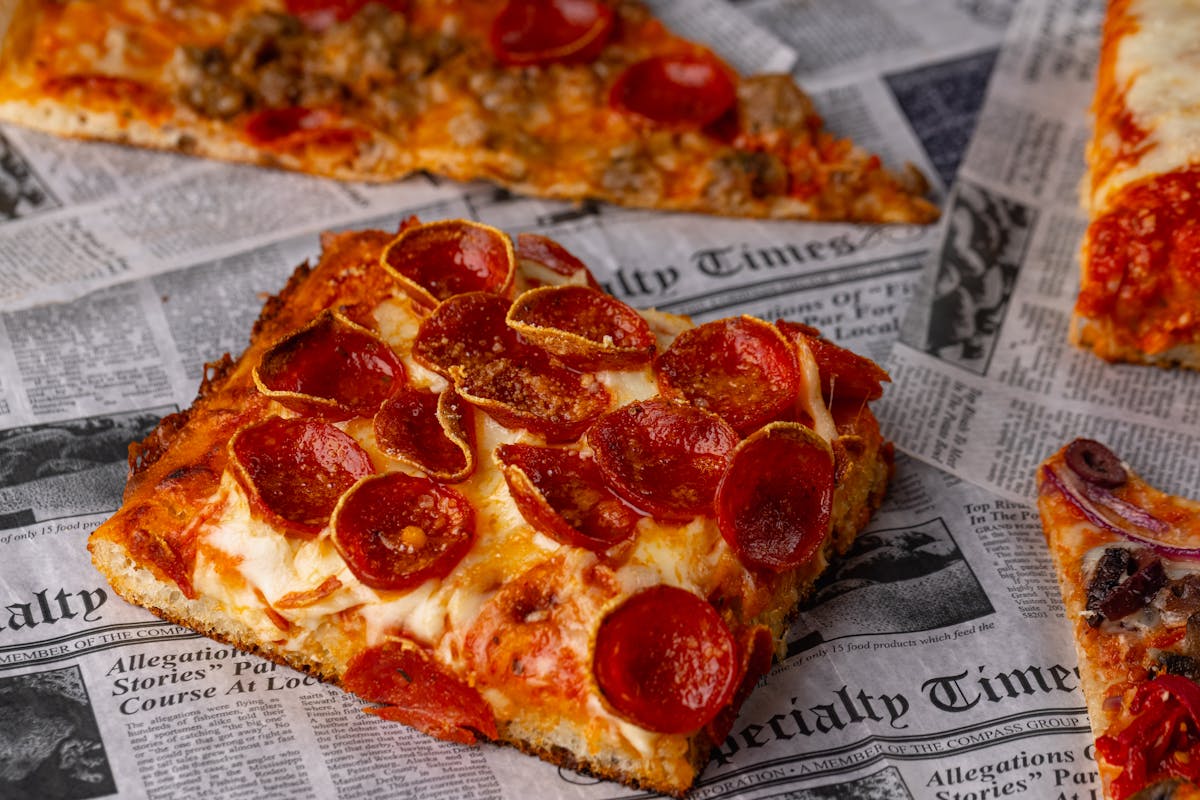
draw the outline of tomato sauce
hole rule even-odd
[[[1086,317],[1112,320],[1119,346],[1131,346],[1148,353],[1161,352],[1179,344],[1194,341],[1200,333],[1200,165],[1153,177],[1125,188],[1114,200],[1113,207],[1090,224],[1086,243],[1087,261],[1076,311]]]

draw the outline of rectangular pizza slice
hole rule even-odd
[[[673,794],[684,794],[728,731],[741,702],[769,666],[796,604],[836,552],[844,552],[882,500],[893,458],[867,403],[881,395],[885,371],[800,324],[738,317],[695,326],[682,317],[633,309],[601,291],[588,269],[555,241],[460,220],[408,222],[396,233],[373,231],[326,235],[319,265],[299,267],[285,289],[267,302],[245,353],[212,365],[196,401],[132,448],[124,504],[89,540],[94,562],[122,596],[176,622],[341,685],[374,705],[367,710],[450,741],[494,740],[608,778]]]
[[[1071,325],[1071,341],[1109,360],[1200,368],[1200,150],[1200,81],[1196,80],[1200,57],[1194,43],[1200,32],[1200,8],[1173,0],[1111,0],[1104,28],[1094,104],[1095,130],[1087,155],[1088,173],[1082,198],[1090,221],[1083,245],[1081,286]]]

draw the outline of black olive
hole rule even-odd
[[[1119,458],[1104,445],[1093,440],[1080,438],[1075,440],[1068,445],[1065,452],[1065,459],[1068,467],[1086,482],[1106,488],[1114,488],[1126,483],[1128,475]]]
[[[1130,796],[1127,800],[1170,800],[1174,798],[1183,796],[1186,782],[1183,778],[1166,778],[1142,789],[1135,794]]]
[[[1200,662],[1185,654],[1169,652],[1158,653],[1157,659],[1162,669],[1162,673],[1181,676],[1193,681],[1200,679]]]

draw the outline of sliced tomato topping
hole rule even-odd
[[[716,415],[691,405],[657,397],[624,406],[599,418],[587,432],[587,440],[594,452],[596,461],[609,486],[619,495],[637,507],[659,518],[680,520],[712,513],[712,502],[730,456],[738,442],[738,435],[726,422]]]
[[[493,712],[478,692],[438,663],[428,651],[409,641],[389,641],[357,654],[350,662],[342,679],[343,687],[368,701],[388,705],[364,710],[386,719],[406,724],[438,739],[466,744],[475,743],[479,738],[496,739],[498,733]]]
[[[557,242],[547,237],[531,233],[522,233],[517,236],[516,256],[528,283],[533,286],[544,285],[560,285],[564,283],[588,286],[595,289],[601,289],[600,285],[585,264]]]
[[[326,311],[306,326],[282,339],[265,351],[253,373],[253,379],[260,392],[291,410],[332,420],[346,419],[355,416],[371,417],[384,400],[405,383],[406,375],[403,365],[387,343],[376,334],[338,314]]]
[[[473,417],[471,408],[453,390],[437,393],[406,386],[382,404],[373,421],[376,440],[384,454],[418,467],[434,478],[451,482],[463,480],[473,472],[475,466]]]
[[[508,313],[507,322],[526,340],[534,343],[557,356],[570,366],[582,369],[626,369],[648,362],[655,352],[656,339],[645,320],[626,304],[598,290],[582,286],[565,285],[535,288],[522,294],[513,304]]]
[[[828,444],[810,429],[799,423],[777,421],[757,431],[738,446],[716,492],[716,515],[720,532],[745,566],[777,572],[800,567],[815,554],[831,530],[835,474],[834,458]]]
[[[418,585],[428,579],[446,577],[468,551],[474,538],[475,512],[469,501],[456,491],[425,478],[395,472],[364,479],[345,495],[335,510],[331,522],[334,543],[352,572],[366,585],[383,590],[402,590]]]
[[[507,299],[487,292],[475,292],[451,297],[437,306],[421,323],[413,344],[413,356],[418,362],[445,377],[449,377],[451,367],[467,367],[488,361],[504,353],[510,353],[520,348],[515,331],[506,324],[506,316],[511,303]]]
[[[324,30],[339,22],[343,22],[351,18],[368,4],[378,4],[397,13],[404,13],[407,8],[407,0],[286,0],[285,5],[288,13],[298,17],[309,29],[316,31]]]
[[[708,323],[681,333],[655,362],[655,369],[663,395],[683,397],[693,404],[718,414],[743,435],[779,417],[794,405],[801,386],[799,366],[794,348],[773,326],[751,317],[743,316]]]
[[[661,584],[635,594],[604,618],[596,635],[593,668],[601,693],[619,715],[646,729],[664,733],[687,733],[703,727],[732,700],[738,683],[740,667],[737,643],[726,624],[710,604],[686,590]]]
[[[430,308],[453,295],[481,291],[507,296],[511,291],[515,273],[516,258],[512,243],[508,236],[496,228],[467,220],[444,220],[403,229],[381,254],[381,263],[415,302]]]
[[[528,430],[543,435],[550,443],[576,440],[610,404],[611,397],[604,385],[593,376],[568,369],[537,348],[522,344],[520,349],[499,355],[487,361],[451,371],[457,390],[469,401],[507,428]]]
[[[575,451],[522,444],[505,444],[497,449],[496,454],[512,496],[524,518],[536,529],[561,543],[584,548],[596,552],[603,552],[632,536],[641,515],[608,489],[595,462]]]
[[[584,63],[595,59],[603,49],[612,31],[614,16],[612,7],[601,0],[509,0],[496,17],[491,28],[490,42],[494,54],[501,63],[513,66],[539,65],[553,63]]]
[[[271,417],[234,434],[229,443],[230,462],[235,476],[250,498],[252,508],[288,533],[307,538],[315,537],[328,521],[341,496],[360,479],[375,472],[370,458],[354,439],[327,422],[302,418]]]
[[[794,341],[802,340],[807,345],[815,360],[820,376],[822,395],[828,401],[876,400],[883,395],[882,383],[891,381],[888,373],[871,360],[837,345],[822,337],[817,329],[800,323],[780,320],[776,324],[783,333]]]
[[[702,52],[653,56],[632,64],[618,77],[611,90],[609,99],[610,105],[619,110],[661,125],[698,130],[714,122],[733,106],[736,100],[736,84],[733,72],[715,56]]]

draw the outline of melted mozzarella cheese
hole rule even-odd
[[[328,624],[341,625],[339,614],[354,613],[362,619],[367,646],[377,645],[399,632],[433,648],[439,657],[454,662],[483,606],[500,587],[566,547],[532,528],[517,509],[493,454],[501,444],[523,442],[540,445],[539,437],[505,428],[483,412],[474,413],[476,469],[468,479],[450,487],[468,497],[476,513],[476,539],[466,556],[445,579],[430,579],[412,590],[401,592],[378,591],[361,583],[345,564],[326,530],[312,540],[284,537],[254,515],[242,487],[227,473],[222,482],[223,509],[206,529],[194,578],[200,592],[218,599],[254,627],[265,640],[278,641],[282,634],[268,611],[283,616],[293,627],[285,647],[301,649]],[[625,596],[650,586],[666,583],[707,597],[733,554],[712,518],[698,517],[685,523],[663,523],[647,517],[639,522],[636,540],[615,573]],[[380,332],[403,362],[411,382],[432,392],[448,389],[448,381],[412,360],[411,344],[421,320],[406,298],[385,301],[375,312]],[[598,378],[611,394],[613,408],[657,395],[657,385],[651,364],[637,370],[598,372]],[[591,724],[611,726],[630,747],[648,758],[658,752],[665,738],[613,715],[596,696],[588,697]],[[805,347],[802,351],[806,387],[801,402],[827,440],[837,434],[821,395],[815,361]],[[419,470],[388,458],[378,447],[370,420],[355,420],[338,424],[366,450],[378,470],[401,470],[419,476]],[[681,317],[650,312],[646,315],[663,348],[689,323]],[[310,603],[277,605],[284,596],[321,587],[333,576],[339,587]],[[568,643],[582,662],[588,660],[594,628],[571,630]],[[582,575],[596,555],[579,550],[570,554],[570,574]],[[508,700],[493,690],[484,690],[493,707],[502,709]],[[225,559],[209,559],[206,549],[224,554]],[[280,406],[275,413],[293,416]]]
[[[233,576],[206,559],[197,569],[198,588],[240,611],[258,609],[257,622],[273,641],[280,633],[264,612],[259,595],[298,629],[290,645],[297,647],[330,616],[352,608],[364,620],[368,645],[378,644],[397,630],[440,651],[457,647],[485,602],[504,584],[554,554],[562,545],[529,526],[509,494],[493,454],[500,445],[519,442],[539,444],[540,440],[524,431],[509,430],[479,411],[475,412],[476,470],[466,481],[450,486],[470,498],[476,513],[476,539],[467,555],[444,580],[432,579],[406,592],[377,591],[361,583],[346,566],[326,530],[312,541],[282,537],[268,524],[255,518],[242,487],[226,474],[221,491],[229,498],[223,511],[206,530],[205,545],[230,557],[237,566]],[[695,536],[697,541],[721,541],[710,520],[705,534],[690,529],[706,527],[702,518],[689,527],[663,526],[645,519],[630,570],[645,572],[643,580],[628,579],[629,585],[662,582],[703,591],[704,562],[699,561],[686,568],[677,557],[680,536]],[[408,298],[400,297],[383,302],[374,313],[381,334],[400,358],[412,383],[433,392],[447,389],[448,381],[414,361],[410,347],[421,321]],[[653,396],[658,391],[651,366],[637,370],[600,372],[598,377],[612,395],[613,407]],[[420,470],[389,458],[378,446],[370,420],[360,419],[339,424],[370,456],[377,469],[420,475]],[[333,575],[342,586],[319,601],[293,608],[274,607],[286,595],[316,588]],[[280,415],[293,416],[287,409],[278,408]]]
[[[795,343],[799,356],[801,382],[800,405],[812,420],[814,431],[831,446],[838,435],[836,425],[822,395],[819,369],[811,350],[802,338],[796,337]]]
[[[1114,75],[1117,86],[1125,88],[1125,105],[1135,124],[1148,133],[1149,150],[1135,163],[1117,171],[1100,186],[1094,188],[1093,213],[1101,213],[1121,187],[1142,178],[1173,171],[1191,165],[1200,153],[1200,83],[1195,77],[1200,68],[1200,14],[1191,0],[1135,0],[1129,12],[1137,21],[1137,26],[1119,40]]]

